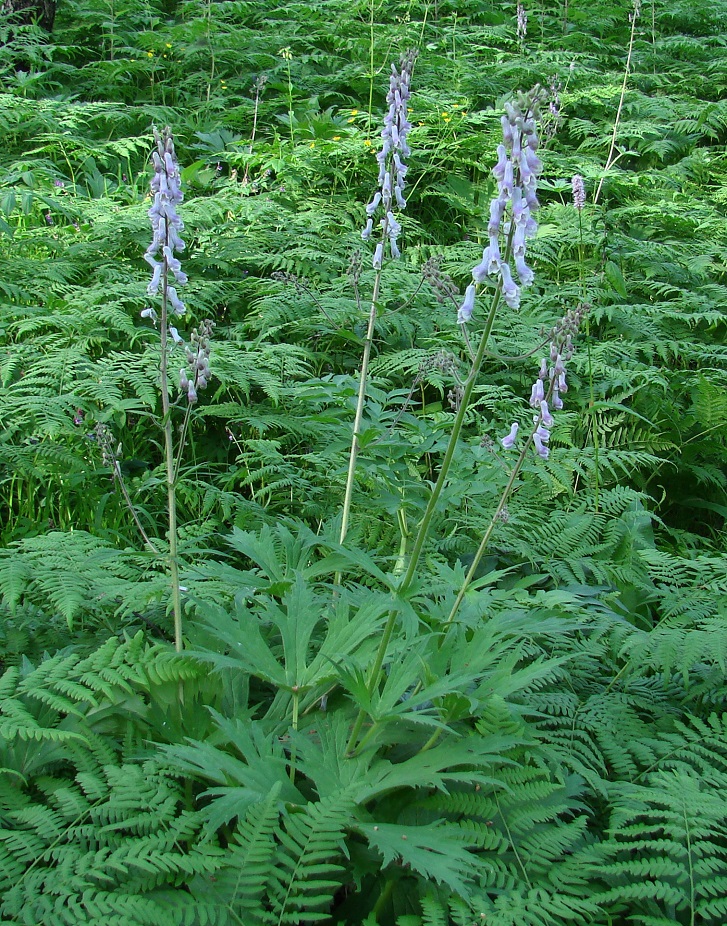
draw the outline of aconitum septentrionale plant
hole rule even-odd
[[[471,319],[474,311],[477,283],[489,283],[490,276],[494,277],[490,307],[469,374],[463,385],[449,441],[424,513],[417,529],[407,565],[398,587],[399,595],[404,596],[413,583],[438,502],[448,478],[465,418],[482,365],[498,306],[503,298],[510,308],[517,309],[520,304],[520,287],[513,280],[509,264],[513,258],[521,286],[529,286],[535,275],[525,261],[527,241],[538,229],[532,214],[538,209],[537,182],[542,165],[537,155],[538,139],[536,123],[544,93],[538,85],[531,92],[519,95],[514,102],[506,104],[506,112],[502,119],[503,142],[498,148],[498,160],[493,172],[498,184],[498,194],[491,204],[488,231],[490,241],[482,256],[482,260],[472,271],[473,282],[468,286],[458,312],[458,321],[462,326]],[[379,683],[381,671],[398,612],[398,606],[394,604],[388,616],[367,685],[371,696]],[[349,739],[349,752],[356,748],[366,714],[361,710]],[[471,570],[447,622],[452,622],[473,574]]]
[[[185,243],[181,236],[184,226],[176,208],[183,200],[180,172],[171,131],[168,127],[160,133],[154,128],[155,147],[151,157],[155,173],[151,181],[152,205],[148,212],[152,227],[152,240],[143,257],[152,268],[152,277],[147,288],[147,295],[160,297],[161,302],[159,314],[153,307],[146,307],[141,314],[160,326],[160,386],[168,510],[168,564],[171,583],[175,646],[179,652],[182,648],[182,619],[178,553],[176,487],[192,406],[197,402],[198,391],[206,386],[210,378],[209,343],[213,323],[206,319],[192,335],[193,350],[185,346],[188,367],[180,370],[179,385],[187,399],[180,439],[175,453],[171,416],[172,404],[170,399],[169,376],[170,355],[177,345],[184,345],[184,339],[170,322],[170,316],[185,316],[186,308],[176,290],[187,283],[187,277],[176,254],[185,250]]]

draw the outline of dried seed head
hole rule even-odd
[[[459,290],[449,275],[442,273],[441,269],[441,264],[443,259],[443,255],[438,255],[427,260],[422,269],[422,274],[424,278],[435,291],[437,294],[437,300],[441,303],[449,299],[453,299],[459,295]]]

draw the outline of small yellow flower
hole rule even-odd
[[[355,122],[355,119],[353,118],[349,118],[347,121],[348,124],[351,124]]]
[[[364,144],[365,146],[370,147],[372,146],[372,142],[368,139],[367,138],[364,142]]]
[[[151,58],[153,57],[153,53],[152,51],[148,51],[147,53],[147,57]]]
[[[452,119],[448,116],[443,116],[443,120],[445,123],[449,123],[451,120]]]
[[[460,108],[460,104],[454,103],[456,104],[452,104],[452,109],[458,109]]]
[[[442,118],[446,118],[445,119],[449,116],[449,113],[445,111],[441,113],[442,117]]]
[[[359,111],[356,109],[352,109],[351,112],[351,116],[355,116],[358,115]]]
[[[172,47],[172,44],[170,43],[165,43],[165,47],[169,49],[173,48]]]
[[[341,136],[337,135],[335,136],[333,136],[333,141],[339,141],[341,138]]]
[[[412,113],[413,111],[414,110],[410,107],[408,107],[407,110],[408,113]]]
[[[311,148],[315,148],[315,142],[311,142],[309,146]]]
[[[167,58],[167,54],[163,54],[163,56],[162,57],[166,59]]]

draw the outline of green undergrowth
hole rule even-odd
[[[722,36],[727,4],[642,0],[625,80],[633,6],[623,0],[526,1],[527,33],[519,38],[515,2],[294,2],[273,6],[239,0],[85,0],[59,4],[54,32],[0,19],[0,750],[0,924],[352,924],[388,926],[719,926],[727,920],[726,672],[727,356],[727,58]],[[504,101],[537,83],[550,90],[542,127],[539,230],[527,253],[536,275],[518,310],[500,309],[415,579],[402,591],[398,581],[441,466],[470,359],[453,300],[439,301],[422,273],[432,258],[462,294],[485,245]],[[175,653],[166,559],[169,548],[159,390],[159,335],[146,318],[152,126],[172,128],[182,172],[187,316],[176,320],[183,335],[212,318],[211,381],[194,411],[176,490],[186,652]],[[339,532],[374,269],[361,230],[373,191],[390,63],[416,47],[401,260],[386,263],[379,297],[348,535]],[[529,428],[528,393],[550,328],[582,302],[588,304],[546,461],[529,453],[455,621],[446,620],[514,465],[500,443],[514,420]],[[157,552],[145,545],[97,436],[106,426],[135,515]],[[376,686],[371,673],[391,613],[397,618]],[[572,203],[571,177],[583,176],[588,200],[581,212]],[[185,362],[182,347],[172,350],[170,385]]]

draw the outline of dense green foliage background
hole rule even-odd
[[[612,165],[605,171],[622,91],[634,9],[626,0],[529,0],[527,35],[518,38],[515,3],[318,0],[274,6],[240,0],[60,0],[54,32],[0,20],[0,594],[0,922],[16,924],[307,923],[661,926],[727,922],[727,561],[724,545],[727,504],[727,159],[727,3],[657,0],[641,4]],[[469,365],[454,305],[438,302],[421,271],[433,256],[462,292],[485,241],[503,102],[537,82],[551,89],[552,109],[545,112],[540,231],[530,247],[537,278],[518,312],[502,309],[416,586],[404,597],[380,688],[370,697],[365,684],[411,536],[438,470],[453,416],[448,396]],[[195,412],[178,490],[186,652],[174,654],[165,561],[147,552],[95,435],[98,423],[110,428],[137,517],[161,549],[167,543],[159,396],[159,337],[145,319],[151,124],[173,128],[185,189],[185,336],[203,317],[215,319],[211,383]],[[375,157],[390,65],[410,46],[419,50],[412,89],[408,206],[402,214],[402,258],[385,268],[350,532],[343,548],[337,541],[361,353],[372,283],[371,251],[359,236],[378,171]],[[443,622],[505,485],[511,460],[498,444],[513,420],[528,422],[527,399],[544,333],[580,301],[590,303],[546,460],[528,457],[479,579],[451,629]],[[581,213],[570,202],[572,175],[584,176],[589,201]],[[368,716],[363,743],[351,755],[348,737],[359,709]]]

